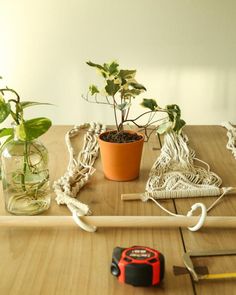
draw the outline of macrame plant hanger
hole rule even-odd
[[[88,226],[79,219],[78,216],[90,215],[91,213],[89,206],[85,204],[78,200],[78,194],[80,190],[89,180],[89,179],[95,171],[93,166],[99,152],[99,147],[97,138],[100,134],[106,130],[106,126],[98,123],[92,122],[93,123],[76,126],[66,133],[65,138],[65,142],[68,150],[69,156],[69,163],[67,169],[65,173],[61,178],[54,182],[53,187],[56,194],[56,201],[58,205],[66,205],[71,212],[76,223],[82,228],[88,231],[94,231],[94,228]],[[71,139],[81,133],[82,131],[86,131],[84,138],[83,146],[77,157],[76,157],[74,149],[72,144]]]
[[[104,227],[117,226],[123,227],[132,226],[139,226],[138,222],[142,222],[142,226],[159,226],[163,227],[174,226],[186,226],[198,223],[188,229],[196,231],[203,225],[212,227],[216,226],[223,227],[221,226],[235,227],[236,220],[228,217],[206,217],[206,211],[211,209],[231,188],[218,188],[221,184],[221,180],[217,175],[210,171],[210,168],[205,162],[207,169],[193,165],[193,160],[205,163],[197,159],[193,150],[189,149],[187,145],[187,137],[173,133],[168,133],[165,137],[164,145],[161,150],[161,155],[154,164],[150,174],[145,193],[141,195],[142,200],[146,200],[151,199],[165,211],[175,217],[131,216],[85,216],[91,214],[89,207],[77,199],[79,191],[88,181],[90,177],[95,171],[93,165],[98,155],[99,149],[97,139],[98,135],[105,130],[105,126],[98,123],[91,123],[78,126],[67,132],[65,139],[70,158],[67,170],[63,176],[55,182],[53,186],[56,194],[56,200],[59,205],[65,204],[71,212],[75,223],[83,229],[87,231],[94,232],[97,226],[106,226]],[[177,197],[201,196],[210,195],[221,195],[207,210],[203,204],[199,203],[195,204],[187,214],[187,216],[175,214],[167,210],[157,202],[156,198]],[[71,138],[78,135],[81,131],[88,129],[84,137],[84,144],[77,158],[71,142]],[[48,224],[71,224],[71,219],[66,216],[51,216],[48,220]],[[201,217],[190,216],[197,207],[201,207],[202,211]],[[134,199],[133,195],[123,195],[123,199]],[[5,224],[10,224],[15,220],[11,217]],[[29,217],[37,223],[37,217]],[[171,176],[172,171],[176,177]],[[22,223],[27,222],[22,219]]]
[[[193,205],[191,210],[187,213],[188,217],[192,215],[194,210],[201,206],[202,214],[199,222],[196,226],[188,228],[193,231],[195,231],[199,229],[203,224],[207,214],[223,197],[226,193],[235,193],[235,189],[231,187],[226,187],[220,188],[222,181],[218,175],[211,171],[209,165],[196,157],[194,150],[188,147],[188,139],[186,135],[173,132],[165,133],[164,139],[164,143],[161,149],[161,153],[152,167],[146,186],[146,192],[138,194],[122,194],[122,200],[131,200],[140,199],[143,201],[151,200],[163,210],[173,216],[183,216],[185,215],[176,214],[163,207],[156,199],[186,198],[193,197],[215,196],[219,196],[207,209],[203,203],[197,203]],[[200,163],[201,165],[197,165],[196,163]],[[203,164],[206,168],[202,167]]]

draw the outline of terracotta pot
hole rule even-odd
[[[99,136],[98,142],[99,141],[100,150],[102,162],[104,174],[106,178],[116,181],[127,181],[135,179],[139,176],[140,165],[142,153],[144,138],[142,134],[138,134],[142,136],[140,140],[132,142],[126,143],[118,143],[108,142],[101,139],[101,138],[104,133]],[[132,133],[132,131],[124,131],[127,132]]]

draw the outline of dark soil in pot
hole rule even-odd
[[[115,131],[111,131],[105,133],[100,136],[101,139],[107,142],[122,143],[127,143],[137,141],[143,139],[141,138],[143,137],[136,133],[125,131],[119,131],[121,132]]]

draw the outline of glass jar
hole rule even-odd
[[[50,205],[49,169],[48,168],[48,152],[44,145],[37,140],[27,141],[21,140],[16,136],[4,146],[1,155],[1,165],[3,192],[6,210],[11,213],[17,215],[36,215],[48,209]]]

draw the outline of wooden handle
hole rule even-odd
[[[131,193],[129,194],[121,194],[121,200],[124,201],[128,200],[132,201],[133,200],[137,200],[142,199],[142,197],[143,193]]]
[[[145,193],[131,193],[127,194],[121,194],[121,200],[126,201],[138,200],[142,199],[142,198]],[[235,187],[233,188],[225,194],[236,194],[236,189]],[[219,195],[223,193],[223,189],[221,187],[219,190]],[[169,199],[166,197],[164,198],[160,197],[160,199]],[[198,197],[197,193],[197,189],[196,192],[196,196],[193,197]],[[186,197],[183,193],[183,198]],[[161,191],[160,193],[162,194],[163,192]],[[187,196],[187,192],[186,190],[186,194]],[[165,192],[168,193],[168,191]],[[207,197],[207,192],[206,195]],[[158,196],[158,193],[157,194]]]
[[[236,194],[236,187],[232,187],[232,189],[228,192],[226,193],[229,194]]]
[[[85,216],[80,218],[85,223],[99,227],[145,227],[166,228],[187,227],[194,226],[198,221],[199,217],[196,216],[192,217],[182,217],[160,216]],[[77,226],[71,216],[0,216],[0,228],[35,227],[75,227]],[[203,227],[230,228],[236,228],[236,217],[224,216],[210,216],[206,218]]]

